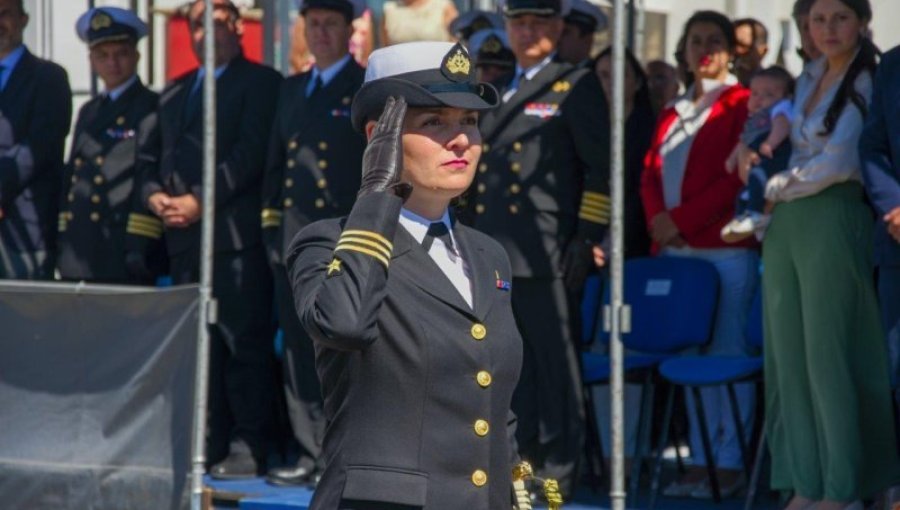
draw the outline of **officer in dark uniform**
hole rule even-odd
[[[172,277],[176,284],[198,282],[200,274],[201,220],[202,207],[215,207],[213,294],[218,303],[218,321],[211,329],[211,340],[208,459],[212,463],[211,476],[222,478],[255,476],[265,470],[266,440],[269,432],[276,388],[274,377],[273,326],[271,318],[272,282],[260,233],[261,190],[266,154],[281,77],[275,70],[250,62],[243,55],[239,40],[243,27],[237,8],[228,0],[215,0],[214,7],[216,38],[216,141],[216,187],[214,204],[204,200],[202,185],[203,153],[203,80],[208,79],[202,67],[175,80],[160,96],[158,129],[141,148],[139,165],[142,199],[164,223]],[[195,55],[203,56],[204,1],[196,0],[189,12]]]
[[[590,60],[595,38],[595,32],[606,30],[608,23],[607,17],[599,7],[588,0],[571,0],[569,13],[565,17],[565,26],[557,47],[560,60],[581,66],[587,66]]]
[[[70,128],[72,114],[71,91],[65,70],[57,64],[34,57],[22,42],[22,36],[29,19],[23,8],[23,0],[0,0],[0,120],[0,133],[12,133],[0,142],[0,278],[27,279],[52,279],[53,275],[59,199],[65,140]]]
[[[563,493],[570,493],[575,484],[584,435],[582,397],[577,350],[578,303],[583,282],[592,265],[591,248],[603,239],[609,219],[609,130],[608,111],[599,82],[591,71],[558,61],[553,49],[563,27],[559,0],[511,0],[506,4],[507,34],[517,61],[516,70],[497,82],[504,104],[481,117],[481,129],[486,143],[474,187],[468,199],[476,228],[499,240],[509,254],[514,278],[513,305],[525,346],[523,373],[513,404],[520,423],[518,438],[522,456],[535,464],[536,473],[559,479]]]
[[[521,365],[521,341],[510,306],[510,265],[502,247],[487,236],[453,220],[447,206],[470,185],[482,147],[477,127],[478,111],[492,107],[498,100],[495,88],[474,82],[474,67],[460,44],[420,42],[390,46],[371,53],[365,84],[353,100],[353,122],[370,140],[363,159],[360,194],[348,218],[318,221],[302,230],[292,243],[287,259],[300,320],[315,341],[316,364],[323,388],[328,426],[322,451],[327,465],[310,507],[315,510],[432,509],[510,509],[513,503],[511,470],[515,461],[514,422],[508,408]]]
[[[89,45],[91,66],[104,83],[106,91],[85,104],[79,113],[69,162],[64,172],[63,191],[58,224],[58,269],[63,279],[115,283],[133,283],[152,284],[155,277],[165,269],[167,258],[161,240],[163,226],[161,220],[142,207],[133,211],[139,202],[133,186],[138,141],[150,131],[156,119],[157,95],[142,84],[136,70],[139,59],[137,41],[147,34],[147,26],[133,12],[115,7],[92,8],[78,19],[76,29],[79,37]],[[129,235],[127,243],[130,254],[126,257],[126,228]]]
[[[351,100],[363,82],[365,70],[355,62],[348,51],[353,20],[365,11],[364,0],[308,0],[301,5],[301,14],[305,19],[307,43],[317,64],[309,71],[289,78],[282,83],[275,122],[272,133],[264,182],[262,226],[273,273],[279,322],[284,333],[284,359],[286,399],[294,435],[300,445],[300,455],[295,466],[270,470],[268,481],[280,485],[295,485],[314,480],[320,470],[318,463],[325,426],[320,385],[315,372],[313,343],[298,321],[292,292],[283,261],[283,254],[298,231],[313,221],[347,215],[355,200],[360,181],[360,167],[366,139],[353,129],[350,120]]]

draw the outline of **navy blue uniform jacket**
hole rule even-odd
[[[317,371],[322,382],[328,426],[323,447],[326,467],[311,507],[316,510],[333,510],[342,507],[341,499],[411,506],[432,510],[474,510],[507,509],[512,507],[511,469],[517,457],[514,439],[515,420],[509,408],[522,360],[521,339],[512,314],[509,288],[510,266],[502,246],[485,235],[457,223],[453,232],[470,267],[475,309],[471,309],[427,253],[398,222],[401,203],[396,196],[373,192],[357,201],[348,218],[317,221],[299,232],[287,255],[297,309],[302,323],[315,341]]]

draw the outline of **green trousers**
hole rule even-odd
[[[900,465],[895,438],[886,349],[874,288],[871,255],[873,215],[863,201],[863,188],[855,182],[832,186],[813,196],[777,204],[763,244],[763,276],[765,350],[766,428],[772,460],[772,487],[815,500],[851,501],[868,497],[900,480]]]

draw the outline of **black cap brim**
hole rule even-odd
[[[380,116],[388,97],[403,97],[409,107],[449,107],[479,111],[494,109],[499,103],[499,93],[492,85],[485,83],[465,83],[445,90],[433,91],[420,84],[398,77],[386,77],[364,84],[354,98],[351,109],[351,120],[354,128],[362,133],[368,120],[375,120]]]

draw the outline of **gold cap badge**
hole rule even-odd
[[[112,19],[109,15],[102,11],[98,11],[91,20],[91,29],[95,31],[110,27],[112,24]]]

